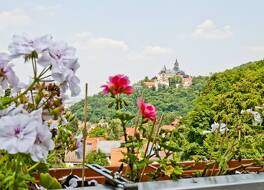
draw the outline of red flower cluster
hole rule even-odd
[[[155,106],[154,106],[151,104],[145,103],[143,99],[141,99],[141,98],[137,100],[138,109],[139,108],[141,113],[144,118],[149,120],[154,121],[156,120],[156,110]]]
[[[127,76],[121,74],[117,74],[119,75],[111,76],[109,78],[109,82],[105,85],[102,86],[103,90],[103,92],[105,95],[109,93],[111,93],[112,95],[123,94],[121,93],[129,95],[132,94],[133,90],[133,88],[130,84],[130,82]]]

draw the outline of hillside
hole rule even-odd
[[[202,91],[200,96],[195,100],[195,104],[193,108],[187,117],[190,126],[197,128],[207,129],[214,121],[221,121],[227,123],[231,125],[235,125],[240,122],[239,117],[241,114],[241,110],[245,110],[253,108],[257,106],[262,106],[264,102],[264,61],[263,60],[252,63],[245,64],[223,72],[213,74],[210,78],[208,82]]]
[[[136,103],[136,99],[141,95],[143,90],[144,98],[147,102],[151,103],[157,107],[159,114],[163,113],[167,113],[165,116],[164,122],[167,123],[171,122],[176,116],[185,116],[192,108],[193,104],[193,100],[198,96],[209,77],[203,77],[194,77],[192,86],[188,88],[181,87],[175,88],[161,88],[156,91],[151,89],[145,88],[136,88],[134,93],[128,97],[127,101],[129,105],[126,109],[136,114],[137,110]],[[103,118],[109,120],[113,116],[114,112],[113,110],[109,110],[107,106],[111,103],[111,98],[107,96],[104,96],[100,93],[95,95],[88,98],[89,106],[89,121],[94,123],[98,121]],[[74,112],[81,121],[83,118],[83,101],[81,101],[70,107],[70,110]]]
[[[264,60],[261,61],[251,62],[223,72],[213,74],[199,96],[195,101],[193,108],[186,116],[183,121],[187,130],[187,140],[191,143],[187,154],[192,155],[199,154],[199,152],[204,152],[208,151],[200,149],[209,141],[203,133],[204,130],[211,130],[211,125],[215,122],[225,123],[229,131],[229,135],[235,136],[235,139],[241,139],[240,143],[237,150],[239,152],[238,157],[251,158],[259,157],[259,154],[251,150],[257,150],[263,154],[264,140],[263,127],[264,105]]]

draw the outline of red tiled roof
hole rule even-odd
[[[97,138],[87,138],[86,141],[87,146],[90,146],[92,151],[96,151],[97,147],[97,142],[101,139]]]

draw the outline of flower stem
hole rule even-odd
[[[86,152],[85,154],[86,149],[86,145],[87,131],[86,127],[87,121],[87,103],[88,89],[88,85],[86,82],[85,87],[85,92],[84,107],[84,121],[83,136],[83,153],[82,168],[82,187],[84,187],[85,173],[85,160]]]
[[[32,90],[33,86],[39,81],[35,79],[27,89],[16,97],[12,99],[14,100],[11,101],[16,101],[17,100],[27,93],[28,91]]]
[[[38,162],[36,163],[27,170],[28,174],[29,173],[40,165],[40,162]]]
[[[43,75],[46,74],[47,71],[49,70],[50,66],[48,67],[43,69],[40,74],[36,77],[35,76],[33,81],[27,89],[16,97],[12,99],[12,101],[16,101],[17,100],[27,93],[28,91],[32,90],[32,89],[36,83],[38,83]]]
[[[153,131],[154,131],[155,125],[156,122],[154,121],[149,135],[147,144],[144,155],[143,160],[146,159],[147,154],[149,145],[150,143]],[[142,181],[143,176],[146,168],[146,166],[144,166],[143,171],[142,169],[139,175],[140,179],[139,177],[139,181]]]
[[[151,139],[153,131],[154,131],[155,125],[156,122],[153,122],[153,123],[148,139],[146,149],[144,154],[144,158],[145,160],[148,150],[148,149]]]
[[[37,75],[37,67],[35,59],[33,57],[31,58],[32,60],[32,65],[34,77],[34,81],[36,79]]]
[[[150,156],[153,149],[157,139],[158,134],[159,134],[162,122],[164,115],[164,113],[163,113],[160,118],[160,120],[156,130],[154,133],[155,135],[154,136],[152,145],[150,149]],[[150,158],[149,154],[148,157],[149,158]]]

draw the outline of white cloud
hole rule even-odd
[[[192,37],[200,39],[216,40],[220,40],[230,38],[233,34],[231,30],[229,25],[226,25],[222,27],[218,27],[212,20],[208,19],[202,23],[197,26],[196,27],[192,33]]]
[[[251,47],[250,46],[249,51],[255,53],[260,53],[264,54],[264,46],[257,46],[253,47]]]
[[[73,45],[80,49],[115,49],[124,51],[128,50],[128,48],[127,44],[123,41],[115,40],[111,38],[99,37],[92,37],[94,36],[90,33],[86,32],[82,32],[80,33],[76,33],[73,38]]]
[[[173,51],[172,50],[168,48],[164,48],[159,46],[148,46],[143,49],[143,54],[149,56],[156,56],[167,55],[172,54]]]
[[[9,11],[4,11],[0,12],[0,29],[5,29],[17,27],[22,27],[27,25],[31,23],[31,19],[24,11],[17,9]]]
[[[88,32],[79,32],[77,34],[76,32],[73,36],[73,39],[76,40],[82,40],[87,38],[91,38],[92,36],[92,34]]]
[[[94,48],[112,48],[116,49],[127,50],[128,48],[128,47],[125,42],[121,41],[114,40],[110,38],[104,38],[103,37],[99,38],[91,39],[91,46]]]

